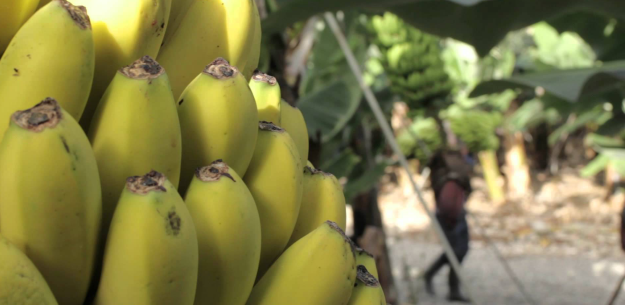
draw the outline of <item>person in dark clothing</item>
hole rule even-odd
[[[469,250],[469,230],[464,205],[471,191],[470,178],[471,166],[465,155],[458,152],[439,152],[433,156],[429,164],[431,172],[430,178],[431,186],[434,192],[436,204],[436,217],[442,227],[446,237],[450,244],[459,262],[462,263]],[[450,263],[444,251],[425,272],[426,289],[429,294],[435,295],[432,283],[434,277],[441,268]],[[471,302],[461,293],[459,277],[450,266],[448,281],[449,291],[448,299],[452,301]]]

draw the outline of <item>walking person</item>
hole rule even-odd
[[[472,189],[470,183],[471,162],[466,155],[456,151],[449,151],[445,152],[439,151],[432,158],[428,166],[431,170],[430,179],[431,186],[434,192],[436,205],[436,216],[459,262],[462,263],[469,250],[469,232],[464,205]],[[430,266],[424,274],[426,289],[429,294],[434,295],[433,278],[441,268],[449,263],[447,256],[444,251]],[[448,297],[449,301],[471,302],[461,293],[459,277],[450,265],[448,278],[449,292]]]

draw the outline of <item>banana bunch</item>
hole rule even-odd
[[[387,12],[380,16],[374,16],[368,25],[372,38],[372,42],[378,47],[382,55],[380,60],[391,82],[391,91],[401,96],[410,107],[415,109],[427,107],[437,99],[445,98],[453,87],[453,83],[445,71],[443,62],[440,56],[440,49],[438,45],[438,38],[424,33],[409,25],[392,13]]]
[[[435,119],[430,117],[424,117],[418,116],[413,119],[413,123],[397,135],[397,141],[403,153],[409,157],[414,157],[424,163],[427,162],[429,156],[426,149],[431,153],[435,151],[441,147],[442,141],[438,125]]]
[[[500,113],[496,112],[488,112],[481,110],[475,109],[473,110],[465,110],[450,116],[451,129],[467,146],[470,151],[477,152],[488,150],[496,150],[499,146],[500,142],[494,130],[500,125],[502,117]]]
[[[309,160],[309,138],[304,113],[284,100],[276,78],[258,70],[261,36],[260,17],[254,0],[15,0],[0,4],[0,116],[0,170],[0,304],[109,305],[198,304],[367,304],[384,298],[374,277],[375,261],[353,245],[346,233],[345,196],[337,178],[314,167]]]

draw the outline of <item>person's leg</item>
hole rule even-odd
[[[462,263],[468,252],[469,248],[469,243],[468,226],[464,218],[459,224],[455,231],[453,248],[459,262]],[[456,272],[452,269],[450,269],[448,281],[449,285],[449,300],[454,301],[469,302],[469,299],[463,296],[462,292],[461,294],[460,280]]]
[[[444,266],[449,263],[448,257],[444,251],[430,266],[425,273],[425,279],[426,291],[431,295],[435,295],[433,284],[433,279],[437,272]],[[445,235],[447,239],[451,241],[450,239],[453,238],[453,229],[447,226],[444,218],[437,214],[436,217],[443,229]]]
[[[435,275],[444,265],[448,263],[447,255],[443,252],[430,266],[425,273],[425,286],[427,293],[431,295],[435,295],[435,293],[432,282]]]

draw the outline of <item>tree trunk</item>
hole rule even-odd
[[[616,186],[619,182],[620,178],[612,162],[609,162],[605,170],[605,194],[603,200],[608,203],[611,197],[614,193]]]
[[[488,150],[486,151],[482,151],[478,153],[478,157],[481,165],[491,201],[496,205],[504,204],[505,200],[504,192],[500,183],[501,179],[501,176],[499,171],[497,158],[495,150]]]
[[[508,195],[514,198],[519,198],[528,193],[531,185],[531,181],[525,148],[524,140],[522,132],[517,131],[512,133],[506,133],[504,142],[505,150],[506,172],[507,178],[507,187]]]

